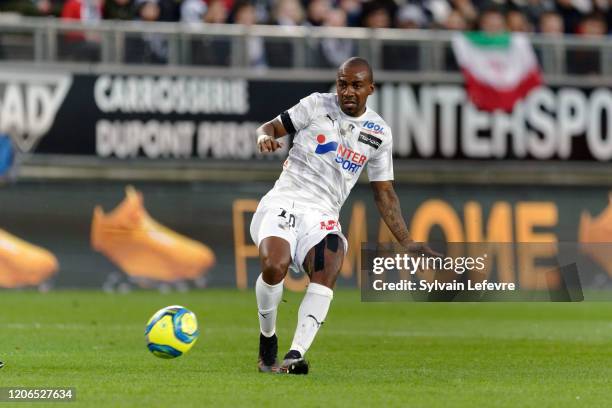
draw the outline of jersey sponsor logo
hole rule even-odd
[[[326,139],[325,135],[319,134],[317,138],[318,145],[315,150],[315,154],[324,154],[335,151],[336,155],[335,162],[341,165],[344,170],[353,173],[357,173],[367,160],[366,156],[351,149],[350,148],[336,142],[332,141],[325,143]]]
[[[370,121],[365,121],[362,126],[365,129],[372,133],[377,134],[382,134],[384,131],[384,127],[374,122]]]
[[[378,149],[382,143],[381,139],[373,135],[369,134],[365,132],[360,132],[359,134],[358,141],[373,147],[376,149]]]

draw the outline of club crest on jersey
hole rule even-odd
[[[319,134],[317,137],[317,142],[318,144],[315,151],[316,154],[324,154],[332,151],[336,151],[338,147],[338,143],[333,141],[331,141],[327,143],[325,143],[326,138],[324,134]]]
[[[367,160],[366,156],[355,151],[343,145],[333,141],[325,143],[326,139],[325,135],[319,134],[316,139],[318,144],[315,150],[315,154],[324,154],[335,151],[336,155],[335,162],[341,165],[344,170],[353,173],[357,173]]]

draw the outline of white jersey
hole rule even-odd
[[[292,147],[279,178],[264,200],[282,201],[305,207],[318,209],[326,213],[337,216],[342,206],[366,164],[369,181],[382,181],[393,180],[392,145],[392,130],[376,112],[368,108],[362,116],[354,117],[345,114],[339,106],[336,94],[326,93],[313,93],[279,116],[287,132],[295,134]]]

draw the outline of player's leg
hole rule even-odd
[[[272,236],[265,238],[259,245],[261,272],[255,285],[259,316],[261,333],[268,338],[275,334],[275,329],[277,309],[282,297],[284,278],[287,272],[291,259],[289,242],[279,237]]]
[[[318,244],[308,251],[304,261],[304,266],[311,279],[299,309],[297,326],[290,350],[285,357],[280,369],[285,372],[297,374],[306,374],[308,370],[308,364],[303,357],[311,345],[319,329],[324,322],[333,297],[333,289],[343,261],[345,249],[343,240],[338,234],[328,234]]]
[[[256,282],[255,288],[257,301],[260,330],[259,360],[258,365],[260,371],[265,372],[277,371],[278,366],[277,362],[278,342],[275,331],[276,327],[277,308],[282,298],[284,278],[287,272],[291,258],[290,243],[281,237],[271,236],[262,240],[259,246],[261,273]]]
[[[262,271],[256,282],[255,287],[260,327],[260,341],[258,365],[259,370],[265,372],[273,372],[277,370],[277,337],[275,332],[277,309],[282,297],[284,279],[290,263],[293,258],[296,245],[295,216],[286,209],[268,205],[262,200],[251,222],[250,230],[252,239],[258,246]]]

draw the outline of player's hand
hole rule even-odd
[[[282,144],[277,141],[274,137],[267,135],[260,135],[257,140],[257,145],[260,153],[273,152],[282,147]]]
[[[412,253],[419,255],[423,255],[427,257],[437,257],[442,258],[444,255],[436,251],[431,248],[425,243],[414,242],[410,242],[403,245],[407,252]]]

